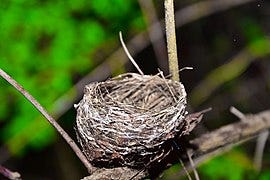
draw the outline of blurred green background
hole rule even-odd
[[[64,1],[40,0],[0,0],[0,67],[8,73],[28,90],[59,122],[69,133],[75,139],[74,127],[76,113],[72,105],[78,102],[82,96],[83,86],[93,81],[100,81],[120,73],[128,72],[137,72],[129,62],[120,47],[117,33],[121,30],[133,56],[146,74],[155,74],[159,65],[164,72],[168,71],[161,61],[166,61],[164,41],[160,40],[151,45],[147,31],[155,13],[159,20],[164,19],[163,1],[109,0],[68,0]],[[176,16],[178,24],[177,34],[178,42],[179,62],[181,67],[192,66],[194,71],[181,71],[180,75],[188,93],[189,111],[194,111],[209,107],[214,108],[194,132],[198,134],[206,132],[237,120],[228,110],[230,106],[235,106],[245,113],[255,113],[267,109],[270,104],[269,92],[270,84],[270,63],[269,59],[270,49],[270,41],[269,37],[270,27],[270,2],[262,1],[243,0],[240,5],[234,5],[224,10],[220,9],[210,15],[206,13],[227,5],[225,2],[235,3],[231,0],[225,0],[214,6],[210,5],[215,1],[209,1],[208,8],[202,9],[193,9],[193,15],[199,13],[198,17],[185,23],[192,15],[182,10],[204,1],[175,1],[176,13],[183,13],[181,17]],[[37,111],[12,87],[0,78],[0,163],[12,169],[20,172],[25,179],[77,179],[88,174],[84,168],[62,139]],[[198,170],[202,179],[270,179],[270,149],[267,141],[261,172],[256,171],[253,165],[253,156],[255,140],[242,145],[223,155],[204,163]],[[175,165],[164,173],[163,179],[182,179],[177,174],[182,167]],[[152,1],[155,9],[148,6]],[[151,36],[155,37],[156,33],[152,32]],[[160,28],[164,33],[164,26]]]

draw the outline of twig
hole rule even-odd
[[[180,157],[178,157],[180,164],[183,168],[183,169],[185,172],[189,180],[193,180],[192,179],[188,171],[185,166],[184,162],[182,161]]]
[[[194,173],[195,178],[196,180],[200,180],[199,175],[196,169],[196,167],[193,160],[191,156],[191,154],[189,150],[186,151],[186,152],[191,166]]]
[[[21,175],[17,172],[13,172],[6,168],[1,165],[0,166],[0,174],[1,174],[7,178],[11,180],[21,180]]]
[[[176,39],[175,26],[174,13],[174,9],[173,0],[164,0],[165,14],[165,21],[166,33],[167,45],[168,57],[170,73],[172,74],[172,78],[174,81],[178,81],[180,80],[179,75],[179,71],[177,54]]]
[[[60,134],[66,141],[70,146],[78,157],[88,170],[90,174],[92,173],[94,168],[93,167],[88,161],[84,155],[76,144],[72,139],[57,122],[50,116],[47,112],[33,96],[31,95],[17,82],[5,72],[0,68],[0,75],[15,88],[28,100],[32,103],[37,110],[46,118],[49,122]]]
[[[245,116],[242,112],[235,108],[236,107],[231,106],[230,108],[230,112],[240,119],[241,120],[242,120],[246,117]]]
[[[180,163],[180,164],[183,168],[183,169],[185,172],[189,180],[193,180],[192,179],[189,173],[186,168],[184,163],[182,159],[181,160],[181,155],[179,154],[180,150],[180,148],[176,142],[174,140],[173,143],[174,146],[173,146],[175,149],[176,155]]]
[[[129,59],[139,72],[141,75],[145,75],[144,74],[136,62],[130,54],[123,40],[122,36],[122,32],[120,31],[119,33],[120,41],[124,50],[127,55]]]
[[[255,168],[259,171],[261,170],[263,155],[264,150],[266,142],[268,138],[269,134],[269,130],[266,130],[260,133],[258,138],[257,139],[256,147],[255,151],[254,160],[254,164]]]

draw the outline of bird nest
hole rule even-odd
[[[187,113],[185,109],[186,105],[186,93],[184,87],[181,83],[160,77],[160,76],[141,75],[133,73],[126,73],[104,82],[92,83],[85,87],[83,99],[75,107],[77,108],[76,129],[78,139],[88,160],[96,166],[113,166],[126,165],[132,167],[143,167],[147,162],[160,160],[168,154],[168,149],[165,148],[166,143],[176,137],[182,136],[181,131],[184,125],[185,117]]]

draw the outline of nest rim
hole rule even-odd
[[[84,97],[76,107],[77,111],[77,116],[76,121],[77,131],[76,129],[78,139],[88,160],[97,165],[99,164],[112,166],[119,165],[127,165],[133,167],[137,167],[141,166],[151,159],[161,159],[167,154],[162,146],[169,140],[181,135],[180,131],[184,123],[184,119],[187,114],[186,107],[186,92],[182,83],[160,77],[157,75],[153,76],[149,75],[141,75],[134,73],[126,73],[103,82],[91,83],[85,87]],[[110,96],[114,90],[115,83],[121,84],[120,91],[116,93],[124,91],[130,97],[135,98],[137,104],[134,107],[131,100],[127,101],[127,96],[121,99]],[[138,87],[146,88],[142,90],[135,88],[135,95],[129,92],[133,89],[129,86],[135,87],[129,82],[140,81]],[[156,98],[156,96],[161,96],[157,98],[158,102],[154,99],[152,104],[147,102],[152,98]],[[145,112],[145,107],[137,105],[144,105],[144,103],[151,106]],[[144,99],[140,99],[145,92],[147,95]],[[146,86],[150,82],[157,84]],[[95,92],[100,92],[99,97]],[[124,118],[131,118],[132,120],[127,120]],[[163,121],[165,118],[170,120]],[[111,117],[110,113],[115,115]],[[126,86],[127,90],[122,87]],[[149,90],[149,87],[154,89]],[[127,131],[130,133],[127,135]]]

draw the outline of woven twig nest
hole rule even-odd
[[[186,93],[184,87],[181,83],[159,77],[160,76],[141,75],[133,73],[127,73],[103,82],[89,84],[85,87],[84,96],[77,106],[77,117],[76,122],[78,139],[88,160],[97,166],[110,166],[127,165],[133,167],[138,167],[145,166],[148,162],[162,159],[168,152],[164,148],[165,144],[170,140],[181,135],[181,130],[184,125],[185,117],[187,113],[185,109],[186,105]]]

